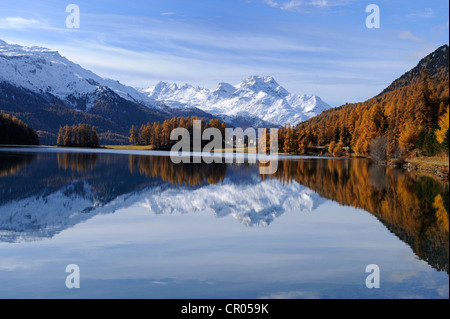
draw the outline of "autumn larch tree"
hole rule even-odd
[[[139,131],[135,125],[132,125],[132,128],[130,130],[130,136],[129,140],[131,144],[138,144],[139,142],[139,138],[138,140],[139,135]]]

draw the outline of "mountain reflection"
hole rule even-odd
[[[218,217],[232,215],[246,225],[268,225],[287,210],[313,210],[325,199],[333,200],[340,204],[363,209],[377,217],[387,229],[412,248],[416,255],[438,270],[449,272],[449,250],[448,183],[442,183],[429,177],[413,175],[400,170],[374,165],[364,159],[284,159],[279,161],[277,173],[270,175],[259,175],[258,165],[240,164],[173,164],[169,157],[86,153],[23,153],[1,152],[0,160],[0,241],[12,242],[22,240],[35,240],[48,238],[99,213],[110,213],[121,208],[128,207],[137,201],[146,200],[149,208],[156,213],[174,212],[181,209],[185,212],[190,212],[194,209],[211,209]],[[161,195],[167,196],[166,201],[157,201]]]

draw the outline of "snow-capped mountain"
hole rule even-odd
[[[128,133],[132,125],[139,126],[148,122],[161,122],[176,116],[196,116],[211,120],[212,116],[196,108],[182,109],[173,109],[158,101],[153,100],[146,95],[131,87],[122,84],[117,81],[103,78],[70,61],[55,51],[39,47],[28,47],[6,43],[0,40],[0,111],[13,115],[24,121],[38,131],[40,142],[46,144],[55,144],[60,126],[86,123],[95,126],[100,134],[100,143],[105,144],[128,143]]]
[[[247,116],[259,119],[263,121],[277,125],[291,124],[295,125],[314,116],[331,107],[317,96],[305,94],[299,95],[290,93],[276,82],[272,76],[250,76],[237,85],[233,85],[226,83],[219,83],[215,91],[187,84],[179,85],[172,83],[162,82],[142,91],[151,98],[173,107],[194,107],[225,119],[238,116]]]
[[[50,94],[62,100],[75,109],[88,110],[96,103],[97,97],[109,89],[124,99],[141,104],[151,108],[158,108],[158,104],[133,88],[122,84],[120,82],[109,79],[105,79],[87,70],[63,57],[56,51],[40,47],[27,47],[18,45],[10,44],[0,40],[0,82],[5,81],[16,86],[24,88],[36,93],[45,94]],[[80,106],[80,101],[84,101],[84,105]]]
[[[60,126],[84,123],[96,126],[102,144],[128,143],[128,134],[132,125],[139,126],[148,122],[164,121],[175,116],[196,116],[208,120],[216,116],[232,127],[258,127],[277,126],[285,124],[296,124],[322,112],[330,107],[316,96],[290,94],[271,77],[251,76],[235,86],[227,83],[219,83],[215,91],[186,84],[181,86],[162,82],[146,90],[140,90],[124,85],[117,81],[103,78],[62,56],[56,51],[40,47],[28,47],[15,44],[8,44],[0,39],[0,111],[13,115],[24,121],[38,131],[41,143],[54,145]]]

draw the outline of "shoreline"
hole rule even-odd
[[[449,165],[448,158],[442,157],[438,157],[438,161],[436,162],[434,157],[426,158],[428,157],[422,157],[420,158],[407,158],[400,162],[395,162],[394,160],[390,160],[378,163],[378,165],[388,166],[400,168],[405,170],[409,172],[412,172],[436,178],[442,181],[449,181]]]
[[[425,175],[430,175],[439,179],[449,181],[449,165],[443,165],[439,163],[433,164],[431,163],[419,164],[409,160],[405,160],[405,163],[401,167],[409,172],[418,172]]]
[[[401,168],[409,172],[414,172],[440,179],[449,182],[449,161],[448,157],[430,157],[432,158],[423,157],[419,158],[407,158],[401,163],[395,163],[392,159],[378,164],[379,165],[388,166]],[[151,151],[156,152],[168,153],[168,151],[160,150],[155,150],[148,146],[128,145],[104,145],[97,148],[81,147],[62,147],[51,145],[0,145],[0,148],[5,148],[13,150],[19,148],[23,148],[30,149],[35,148],[39,149],[48,148],[54,150],[58,149],[62,150],[67,149],[71,151],[79,150],[84,152],[93,150],[140,151],[142,151],[144,156],[146,151],[147,152]],[[316,154],[314,155],[303,155],[283,153],[279,153],[275,154],[270,154],[284,157],[301,158],[309,158],[311,157],[327,159],[346,159],[359,158],[370,159],[370,157],[336,157]],[[243,148],[236,148],[232,150],[222,149],[220,153],[223,154],[231,153],[236,154],[248,154],[250,153],[239,151]]]

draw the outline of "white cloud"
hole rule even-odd
[[[279,7],[279,3],[275,1],[271,0],[264,0],[265,3],[270,6],[275,7]]]
[[[69,32],[73,32],[75,29],[70,29],[63,27],[56,27],[47,22],[43,20],[29,19],[21,17],[6,17],[4,18],[0,18],[0,29],[6,30],[17,31],[25,30],[30,31],[37,30],[52,31]],[[88,32],[77,29],[75,30],[79,33],[86,33]]]
[[[432,8],[426,8],[424,9],[419,11],[415,11],[410,13],[407,15],[408,17],[419,18],[432,18],[434,14],[434,12]]]
[[[109,43],[113,42],[124,47],[138,43],[142,43],[153,51],[165,52],[190,55],[198,57],[207,55],[212,59],[216,60],[218,56],[232,55],[231,51],[239,51],[241,57],[243,53],[253,55],[263,52],[269,53],[281,52],[298,53],[302,52],[315,53],[327,53],[333,51],[325,44],[317,44],[312,41],[305,41],[295,36],[283,35],[276,33],[257,33],[240,29],[234,30],[228,30],[212,26],[206,28],[202,25],[176,20],[167,21],[163,19],[135,18],[131,20],[127,17],[119,16],[104,15],[100,17],[96,16],[96,21],[101,21],[99,25],[89,26],[92,30],[98,28],[111,30],[114,35],[114,40],[108,39]],[[141,45],[140,49],[144,50]]]
[[[177,17],[182,18],[186,17],[186,15],[180,14],[176,12],[164,12],[160,13],[161,16],[172,17]]]
[[[182,83],[186,82],[212,89],[220,82],[237,83],[249,75],[258,74],[274,76],[278,82],[291,92],[300,94],[307,93],[319,95],[328,103],[337,105],[343,102],[362,101],[378,93],[396,77],[411,68],[408,61],[398,58],[403,50],[398,49],[406,44],[416,44],[394,40],[389,54],[380,55],[376,48],[387,44],[384,39],[378,44],[376,38],[368,47],[366,37],[357,35],[349,37],[340,30],[298,28],[292,27],[291,23],[281,24],[260,31],[217,24],[188,19],[167,19],[164,15],[157,18],[105,14],[97,15],[85,13],[81,30],[59,29],[49,26],[44,30],[57,32],[41,32],[41,28],[36,28],[35,36],[30,35],[33,30],[2,32],[3,40],[24,45],[37,45],[60,51],[62,55],[101,76],[111,78],[132,86],[147,87],[161,80]],[[338,5],[345,1],[304,1],[312,7]],[[278,5],[282,3],[295,3],[291,1],[265,0],[267,4]],[[412,67],[419,60],[413,60]],[[72,32],[69,37],[65,32]]]
[[[13,260],[10,258],[6,259],[3,259],[0,263],[0,271],[21,271],[29,269],[33,268],[32,267],[31,265],[25,262],[21,262],[16,260]]]
[[[422,42],[425,40],[414,35],[409,31],[403,31],[399,33],[398,34],[397,36],[399,39],[410,40],[417,42]]]
[[[266,4],[272,7],[280,8],[281,10],[296,11],[301,11],[308,7],[313,7],[324,8],[329,7],[342,6],[350,4],[352,0],[293,0],[285,1],[263,0]]]
[[[48,26],[43,22],[38,20],[32,19],[27,19],[20,17],[7,17],[5,18],[0,18],[0,29],[15,29],[36,28],[44,28]]]

